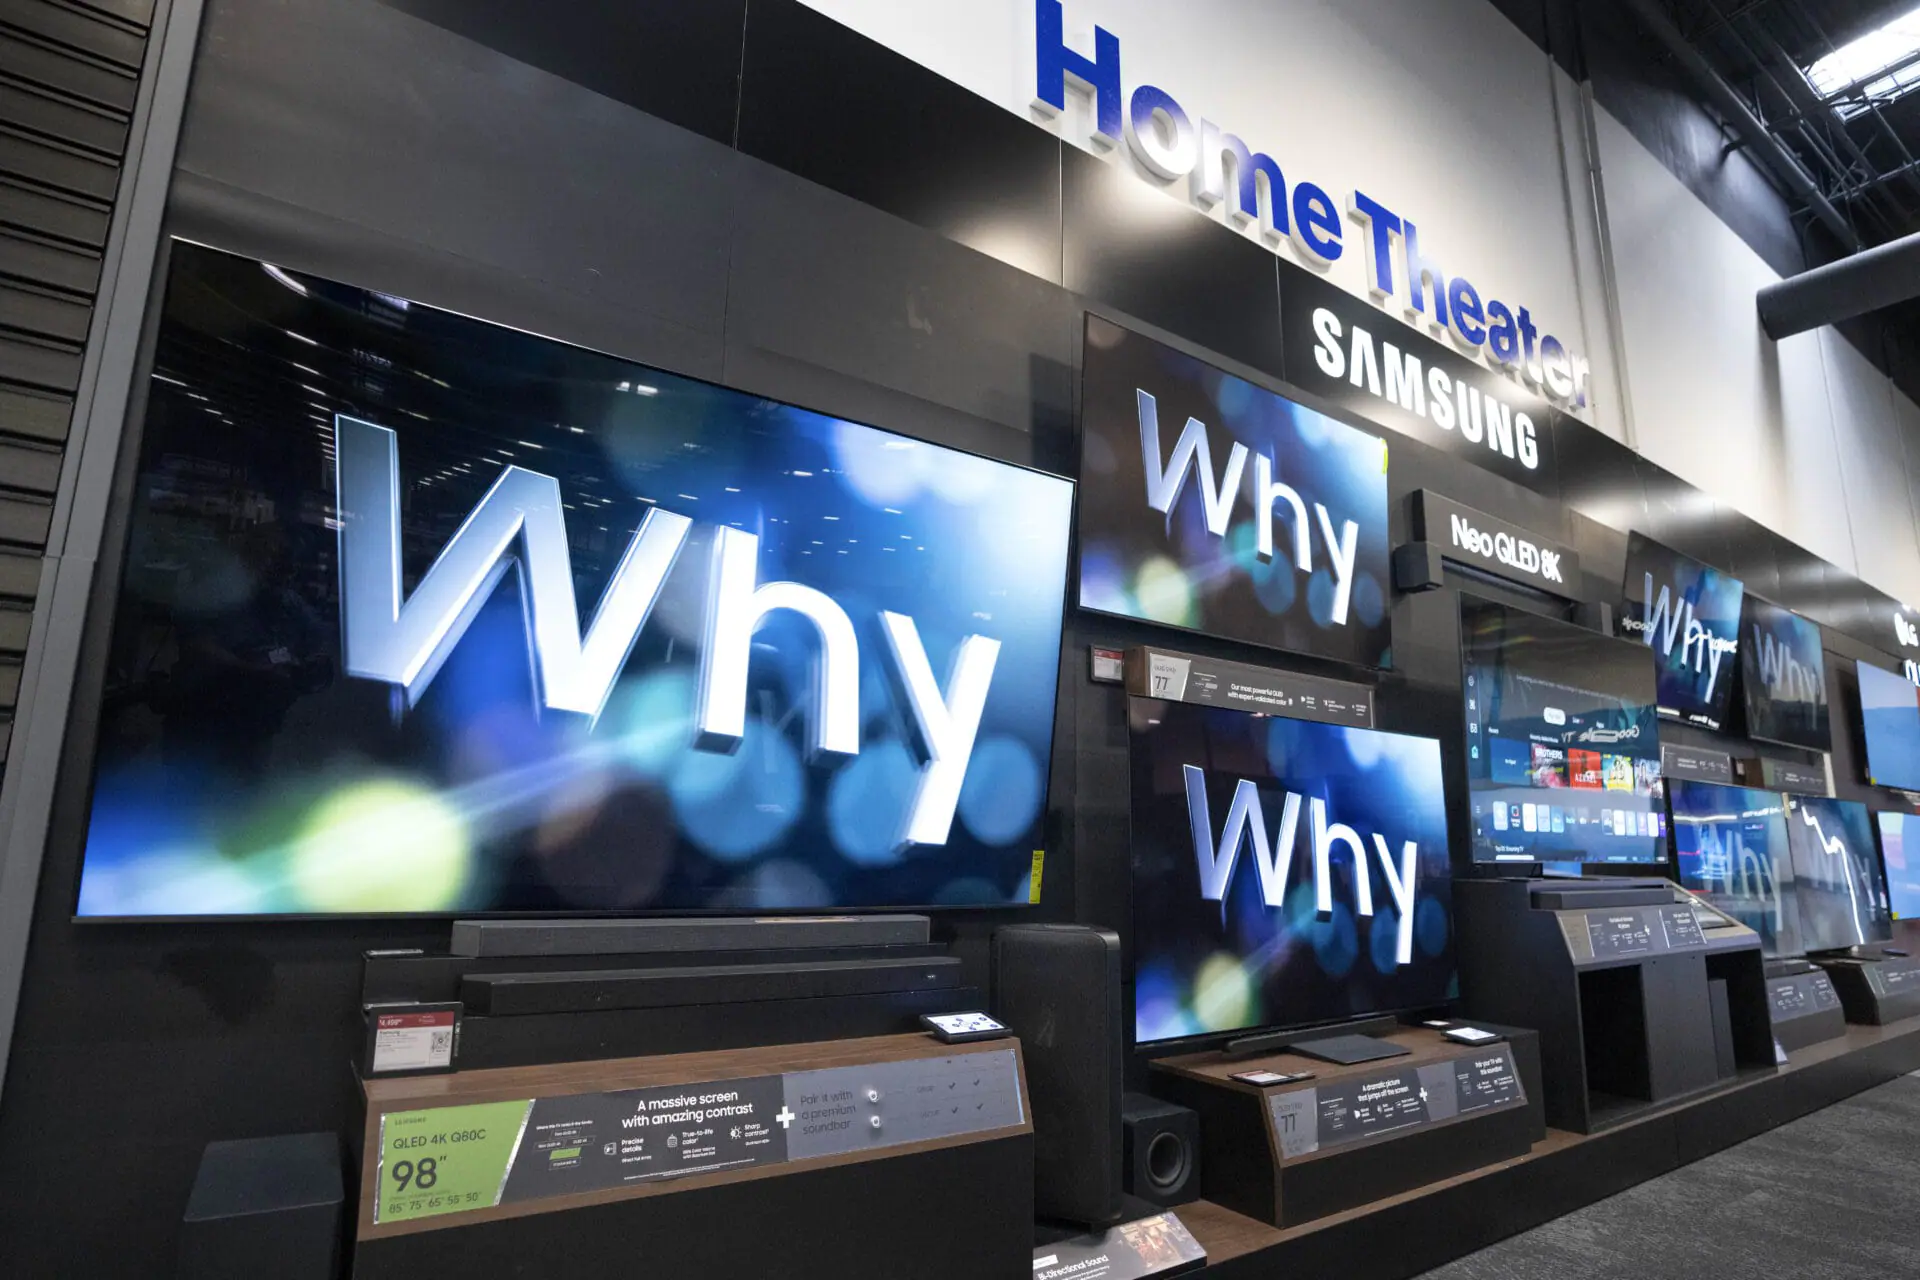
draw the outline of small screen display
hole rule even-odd
[[[1894,920],[1920,920],[1920,816],[1890,811],[1877,816],[1891,914]]]
[[[1822,635],[1818,624],[1750,594],[1746,597],[1740,654],[1747,727],[1750,737],[1819,751],[1831,750],[1831,743]]]
[[[1698,893],[1712,906],[1760,934],[1764,955],[1775,957],[1799,954],[1797,894],[1783,798],[1779,793],[1685,781],[1669,781],[1677,873],[1682,886]]]
[[[1735,680],[1744,587],[1741,581],[1635,533],[1630,540],[1620,633],[1645,644],[1655,656],[1659,715],[1715,731],[1723,728]]]
[[[1863,662],[1857,664],[1869,782],[1878,786],[1920,791],[1920,687],[1900,676]]]
[[[1505,606],[1469,599],[1461,605],[1468,756],[1475,860],[1554,863],[1604,862],[1645,863],[1665,861],[1666,847],[1653,662],[1645,646]]]
[[[1872,819],[1866,807],[1860,803],[1822,798],[1790,797],[1788,801],[1789,836],[1798,892],[1801,940],[1807,951],[1830,950],[1891,940],[1891,919]]]
[[[1449,999],[1455,977],[1451,936],[1451,866],[1439,743],[1433,739],[1136,698],[1130,702],[1136,1039],[1148,1043],[1218,1032],[1330,1022],[1370,1013],[1425,1008]]]

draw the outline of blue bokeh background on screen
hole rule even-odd
[[[1622,634],[1647,644],[1655,656],[1659,711],[1664,715],[1715,730],[1723,728],[1738,672],[1737,658],[1744,589],[1742,581],[1635,533],[1630,540],[1620,627]],[[1662,591],[1666,592],[1666,610],[1660,609]]]
[[[521,910],[769,909],[1025,902],[1033,849],[1042,847],[1072,503],[1069,482],[323,280],[299,276],[300,294],[246,259],[176,244],[152,383],[100,737],[79,912],[91,916]],[[509,461],[559,480],[579,608],[589,616],[646,511],[676,510],[695,524],[598,720],[537,709],[519,579],[508,573],[411,710],[383,683],[342,674],[331,426],[335,412],[377,423],[398,435],[403,579],[409,592]],[[850,618],[859,643],[859,752],[809,757],[818,636],[798,614],[772,612],[752,640],[745,736],[732,754],[694,749],[692,723],[715,529],[726,525],[758,537],[758,581],[797,581],[826,593]],[[944,694],[950,656],[968,634],[1002,645],[947,843],[903,845],[899,837],[925,761],[878,624],[882,609],[912,618]]]
[[[1142,1043],[1248,1028],[1327,1022],[1376,1011],[1420,1008],[1443,1003],[1452,992],[1451,870],[1439,743],[1431,739],[1176,703],[1132,699],[1135,1038]],[[1183,769],[1188,764],[1205,770],[1212,840],[1221,841],[1238,782],[1248,780],[1258,791],[1269,840],[1281,825],[1288,792],[1302,797],[1283,907],[1270,907],[1263,894],[1251,838],[1242,845],[1223,901],[1203,898]],[[1345,843],[1330,845],[1331,912],[1317,913],[1311,802],[1326,803],[1326,823],[1348,825],[1367,846],[1373,915],[1360,914],[1354,859]],[[1410,963],[1398,964],[1399,918],[1372,838],[1382,836],[1397,860],[1408,840],[1418,849]]]

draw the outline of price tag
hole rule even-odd
[[[1150,696],[1175,701],[1184,698],[1192,664],[1189,659],[1154,652],[1150,654],[1149,685]]]
[[[380,1118],[381,1149],[374,1214],[375,1223],[392,1223],[498,1205],[503,1185],[533,1103],[531,1099],[387,1113]]]

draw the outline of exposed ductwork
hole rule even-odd
[[[1920,232],[1824,265],[1762,288],[1756,296],[1760,318],[1767,335],[1777,340],[1824,325],[1840,322],[1920,296]]]
[[[1852,226],[1785,146],[1767,129],[1701,53],[1693,47],[1656,0],[1625,0],[1625,5],[1652,36],[1656,37],[1738,136],[1741,143],[1754,153],[1775,177],[1806,203],[1812,211],[1845,245],[1858,249],[1862,242]]]

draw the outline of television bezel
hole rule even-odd
[[[554,919],[784,917],[929,912],[972,915],[1002,911],[1028,912],[1040,904],[1028,901],[752,908],[678,907],[530,909],[453,909],[436,911],[189,913],[138,915],[86,915],[78,911],[95,793],[99,775],[100,697],[106,672],[89,668],[86,688],[76,691],[75,704],[91,707],[61,754],[59,787],[78,787],[71,828],[64,833],[74,850],[67,920],[77,926],[348,924],[355,922],[435,922],[462,919]],[[1074,599],[1079,480],[1033,464],[1013,462],[804,404],[742,389],[521,326],[385,290],[321,269],[310,269],[285,259],[272,265],[289,272],[365,293],[404,298],[410,305],[711,388],[727,394],[834,419],[1058,481],[1067,486],[1067,549],[1060,586],[1060,660],[1055,664],[1053,710],[1039,806],[1040,839],[1044,845],[1054,800],[1053,771],[1059,746],[1065,646]],[[209,252],[261,267],[269,264],[250,253],[179,235],[168,235],[162,242],[131,384],[148,392],[130,398],[118,461],[124,475],[137,482],[148,439],[147,413],[177,247]],[[100,545],[113,556],[112,572],[96,576],[83,646],[109,642],[118,623],[131,550],[136,502],[114,504]]]

